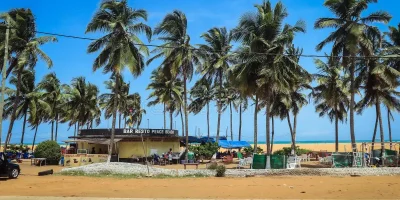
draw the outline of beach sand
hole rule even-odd
[[[0,186],[2,190],[0,196],[46,196],[69,197],[104,197],[135,198],[190,198],[203,199],[212,198],[221,199],[225,198],[232,199],[260,199],[264,198],[273,199],[326,199],[397,199],[400,195],[398,176],[360,177],[306,177],[260,177],[238,178],[217,178],[213,177],[205,178],[176,178],[158,179],[150,178],[134,179],[100,178],[56,175],[41,176],[37,176],[37,172],[45,170],[52,169],[58,172],[61,168],[57,166],[52,166],[40,167],[30,166],[29,161],[24,161],[21,165],[22,173],[18,179],[14,180],[0,179]]]

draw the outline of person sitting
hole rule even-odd
[[[92,149],[91,154],[95,154],[95,147],[92,147]]]

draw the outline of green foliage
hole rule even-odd
[[[59,160],[61,156],[61,152],[60,147],[57,143],[56,141],[45,141],[41,143],[35,148],[34,156],[37,158],[45,158],[49,160]]]
[[[212,170],[216,170],[218,166],[218,164],[216,163],[212,163],[206,168]]]
[[[243,151],[247,154],[245,155],[249,155],[253,153],[254,152],[254,148],[252,147],[245,147],[247,148],[243,148]],[[257,152],[255,153],[262,153],[263,151],[263,149],[259,147],[257,147]]]
[[[212,155],[216,153],[219,149],[218,143],[205,143],[205,144],[197,146],[189,146],[189,150],[193,152],[196,156],[197,157],[203,156],[205,159],[209,159],[213,156]]]
[[[284,147],[283,149],[275,151],[273,154],[274,155],[290,155],[291,153],[291,147]],[[300,155],[305,154],[312,152],[313,151],[306,149],[302,149],[298,147],[300,146],[297,146],[296,149],[296,155]]]
[[[219,165],[218,167],[217,165],[216,172],[216,177],[224,177],[225,175],[226,169],[224,165]]]
[[[24,153],[28,151],[30,148],[27,146],[26,145],[22,146],[14,144],[11,144],[7,146],[7,150],[6,151],[7,153],[11,153],[16,154],[14,153],[20,152]]]

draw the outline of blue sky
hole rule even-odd
[[[148,13],[148,19],[147,24],[154,28],[166,14],[176,9],[183,11],[188,17],[188,28],[192,44],[199,44],[205,42],[200,38],[201,34],[213,27],[226,27],[230,30],[236,26],[241,15],[250,11],[255,11],[254,4],[263,2],[260,0],[199,0],[195,1],[179,0],[170,1],[154,0],[129,0],[130,6],[137,9],[145,9]],[[36,18],[38,31],[97,38],[103,33],[89,34],[85,35],[86,26],[99,5],[100,0],[72,0],[64,1],[42,0],[28,1],[24,0],[2,1],[0,11],[1,13],[13,8],[31,8]],[[46,45],[41,48],[53,59],[54,67],[49,70],[42,61],[36,67],[37,83],[46,73],[55,72],[62,83],[70,83],[74,77],[83,76],[90,82],[97,85],[102,93],[106,92],[103,82],[108,79],[109,75],[104,75],[101,70],[93,72],[91,67],[96,54],[87,54],[86,51],[89,41],[58,37],[58,42]],[[304,20],[307,25],[307,33],[296,35],[295,45],[304,48],[304,54],[318,54],[329,53],[328,47],[321,52],[315,52],[315,46],[329,34],[329,30],[313,30],[313,24],[318,17],[328,17],[332,14],[322,5],[323,1],[312,1],[282,0],[289,13],[286,23],[293,24],[300,19]],[[330,123],[329,118],[319,118],[312,103],[302,109],[298,117],[297,140],[334,140],[334,125]],[[147,118],[152,128],[162,128],[163,124],[162,106],[147,107],[147,98],[150,92],[146,90],[151,72],[160,63],[157,61],[148,66],[140,77],[135,79],[128,72],[124,73],[125,80],[130,82],[130,91],[141,93],[143,105],[147,111],[147,115],[143,117],[142,127],[147,127]],[[356,115],[355,121],[356,139],[371,139],[375,120],[375,109],[369,108],[360,115]],[[400,5],[400,1],[381,0],[378,4],[372,4],[367,13],[379,10],[385,10],[394,15],[389,25],[396,26],[400,21],[400,16],[396,14]],[[195,127],[199,128],[203,136],[207,135],[206,112],[204,111],[195,116],[189,115],[189,129],[190,135],[194,135]],[[253,141],[253,105],[243,115],[243,140]],[[275,139],[279,141],[289,141],[290,137],[287,122],[276,119],[275,124]],[[258,113],[258,121],[259,141],[265,141],[265,113]],[[50,125],[44,124],[39,127],[37,140],[42,141],[50,138]],[[74,134],[72,127],[69,131],[67,125],[63,124],[59,126],[59,142]],[[211,134],[215,136],[217,123],[216,106],[211,105]],[[22,122],[18,120],[14,126],[12,142],[19,142],[22,128]],[[316,73],[312,58],[302,58],[300,64],[311,73]],[[340,140],[349,140],[349,123],[346,124],[340,124],[339,136]],[[221,134],[224,135],[229,123],[229,112],[227,111],[222,115]],[[234,137],[237,138],[238,132],[238,112],[233,112],[233,126]],[[400,126],[396,123],[392,123],[393,138],[399,138]],[[32,142],[33,132],[28,126],[24,142]],[[111,121],[103,118],[99,128],[106,128],[111,127]],[[386,111],[384,110],[383,115],[385,131],[385,138],[388,138]],[[3,124],[3,139],[10,122],[6,120]],[[175,118],[177,129],[181,131],[180,117]],[[387,25],[377,24],[383,32],[387,30]],[[189,86],[193,85],[198,76],[196,74]],[[400,115],[396,113],[394,117],[398,120]],[[159,41],[152,41],[156,45]],[[274,4],[278,1],[272,0]]]

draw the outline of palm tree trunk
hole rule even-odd
[[[58,130],[59,118],[58,120],[59,117],[57,113],[56,116],[56,122],[55,137],[55,141],[57,141],[58,134]]]
[[[354,106],[355,98],[355,60],[356,59],[352,58],[350,69],[350,91],[351,95],[350,102],[350,131],[352,147],[352,151],[355,152],[357,151],[357,148],[355,136],[355,130],[354,125],[355,127],[354,120],[354,110],[355,104]],[[351,55],[354,56],[356,55]]]
[[[108,149],[108,157],[107,162],[110,163],[111,161],[112,152],[114,143],[115,131],[116,122],[117,112],[117,106],[118,102],[117,98],[114,98],[113,111],[112,127],[111,134],[110,143]],[[118,83],[119,81],[115,81],[115,95],[119,93],[119,87]],[[115,75],[117,76],[116,80],[119,76],[119,74]]]
[[[296,147],[294,146],[295,144],[294,142],[293,131],[290,119],[290,114],[288,110],[287,115],[287,119],[291,135],[291,142],[292,144],[291,145],[293,155]]]
[[[296,153],[296,141],[297,125],[297,114],[294,114],[294,118],[293,129],[293,137],[292,135],[293,139],[294,153],[294,155],[298,155]]]
[[[257,151],[257,135],[258,137],[257,130],[257,114],[258,100],[258,96],[256,93],[255,98],[255,104],[254,119],[254,153],[258,152]]]
[[[170,130],[173,130],[173,111],[174,110],[170,109]]]
[[[336,110],[335,115],[335,152],[338,152],[339,148],[338,135],[338,114]]]
[[[186,156],[185,160],[188,161],[188,148],[189,146],[188,141],[189,143],[188,135],[189,137],[188,130],[188,121],[187,104],[187,72],[184,72],[184,106],[183,104],[184,108],[185,120],[185,128],[186,140],[186,144],[185,142],[186,147],[185,152],[186,152]]]
[[[270,110],[269,101],[267,101],[266,106],[266,114],[265,112],[266,116],[266,143],[267,151],[267,155],[270,155],[271,151],[270,146],[271,141],[270,140],[270,119],[269,121]]]
[[[11,116],[10,123],[8,131],[7,136],[5,143],[4,149],[7,149],[7,147],[11,140],[12,135],[12,131],[13,127],[16,117],[17,106],[19,103],[19,99],[21,84],[21,72],[19,69],[17,76],[17,80],[16,97],[13,106],[13,111]]]
[[[39,124],[37,125],[36,126],[34,136],[32,146],[32,151],[34,151],[36,137]]]
[[[217,128],[216,140],[217,144],[219,141],[220,127],[221,121],[222,105],[222,73],[220,69],[219,72],[219,89],[218,94],[219,92],[218,96],[219,94],[218,101],[218,111]]]
[[[124,116],[124,129],[126,126],[126,116]]]
[[[377,112],[376,110],[376,119],[373,135],[371,147],[371,151],[375,150],[374,149],[374,145],[376,137],[377,128],[378,124],[378,119],[379,121],[378,117]]]
[[[208,123],[210,123],[209,108],[209,102],[207,102],[207,142],[209,140],[210,136],[210,124]]]
[[[233,127],[232,120],[232,103],[231,102],[229,103],[230,109],[230,125],[231,139],[233,142],[233,132],[232,125]]]
[[[25,131],[26,121],[27,114],[24,115],[23,126],[21,138],[20,146],[22,147],[23,146],[24,138]],[[25,113],[27,113],[26,111]]]
[[[389,107],[387,110],[388,126],[389,137],[390,145],[390,150],[392,150],[392,137],[391,126],[391,122],[390,124],[391,119],[390,115],[391,113]]]
[[[51,141],[55,140],[54,139],[54,130],[53,132],[54,128],[54,120],[52,120],[51,125]]]
[[[238,140],[241,141],[241,135],[242,121],[242,103],[240,103],[239,110],[239,125],[238,136]]]
[[[9,41],[9,33],[10,29],[11,28],[7,27],[5,33],[5,43],[3,64],[2,66],[1,75],[2,79],[1,84],[0,106],[0,148],[1,150],[2,144],[2,138],[3,128],[2,130],[3,124],[3,117],[4,105],[4,101],[6,82],[6,73],[7,69],[6,69],[8,61],[9,51],[8,53],[9,47],[8,49]],[[5,20],[5,23],[8,24],[8,16]]]
[[[182,137],[186,136],[185,135],[185,133],[184,126],[185,128],[184,123],[183,114],[182,107],[180,107],[180,114],[182,126]]]
[[[119,130],[121,127],[121,121],[122,115],[123,114],[119,113]]]
[[[271,149],[270,147],[271,155],[273,151],[274,137],[274,116],[271,116],[272,123],[272,127],[271,140]]]
[[[378,98],[377,97],[376,104],[377,109],[377,113],[379,120],[380,135],[381,145],[381,154],[383,158],[385,152],[385,148],[384,141],[385,143],[384,136],[383,126],[381,113],[380,106],[380,102]],[[382,165],[384,165],[384,160],[382,157]]]
[[[76,137],[77,133],[77,124],[75,123],[74,133],[74,137]]]
[[[163,103],[164,108],[163,112],[164,118],[164,124],[163,129],[166,129],[166,105],[167,104]]]

